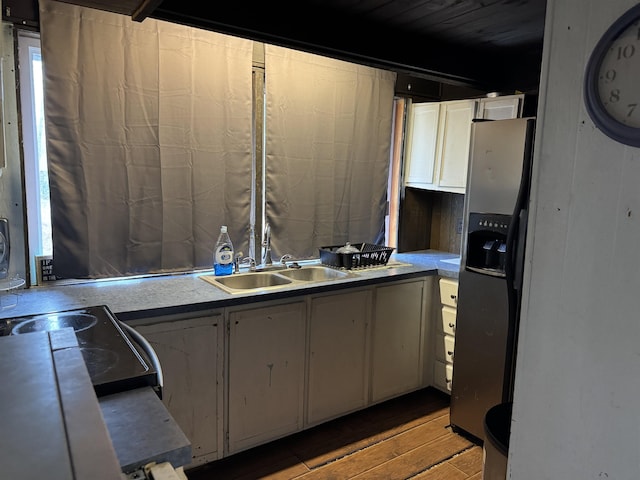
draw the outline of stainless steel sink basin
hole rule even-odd
[[[234,274],[227,276],[204,275],[199,277],[206,281],[229,293],[235,294],[242,293],[255,293],[283,288],[283,287],[335,280],[357,276],[357,274],[345,271],[340,271],[327,267],[318,265],[302,266],[298,269],[282,269],[271,271],[262,271]]]
[[[235,274],[227,276],[202,276],[203,279],[232,293],[239,291],[261,290],[270,289],[273,287],[278,287],[292,283],[292,280],[275,273],[265,272],[252,272],[243,274]]]
[[[279,272],[279,274],[288,278],[301,281],[325,281],[349,277],[354,275],[347,272],[333,269],[321,266],[308,266],[297,269],[287,269],[289,270]]]

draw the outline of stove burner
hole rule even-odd
[[[97,317],[94,315],[79,313],[62,313],[58,314],[51,314],[30,319],[22,322],[13,327],[11,334],[14,335],[40,331],[52,331],[67,327],[73,327],[74,332],[80,332],[89,329],[97,324]]]
[[[159,381],[158,372],[149,362],[148,355],[139,343],[134,344],[117,319],[106,305],[70,310],[0,320],[0,336],[28,334],[34,332],[48,332],[68,327],[72,327],[96,393],[98,397],[142,386],[157,386]]]

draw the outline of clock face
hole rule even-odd
[[[626,12],[611,25],[594,48],[585,71],[584,98],[586,108],[595,125],[604,133],[616,141],[636,147],[640,147],[640,3]]]
[[[604,108],[612,118],[625,125],[636,128],[640,128],[640,21],[635,21],[610,43],[608,49],[604,52],[598,74],[597,85],[598,96]]]

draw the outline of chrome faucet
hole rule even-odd
[[[300,269],[301,267],[298,263],[297,261],[293,261],[289,266],[286,262],[293,259],[293,256],[289,254],[285,254],[281,257],[280,261],[280,265],[281,264],[283,268]]]
[[[271,239],[270,226],[268,223],[265,226],[264,238],[262,243],[263,251],[262,266],[272,266],[273,262],[272,262],[270,242]]]
[[[234,257],[234,273],[239,273],[241,260],[242,259],[244,254],[243,253],[241,250],[240,252],[236,253]]]
[[[234,258],[234,273],[240,273],[240,266],[247,264],[249,265],[249,272],[253,272],[257,271],[256,263],[254,258],[250,256],[243,258],[243,252],[238,252]]]
[[[280,260],[280,264],[286,268],[287,266],[286,262],[289,260],[293,259],[292,255],[288,254],[284,254],[281,258]]]

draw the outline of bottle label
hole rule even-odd
[[[227,244],[219,246],[216,250],[215,255],[215,262],[213,263],[224,265],[233,263],[233,250],[231,246]]]

